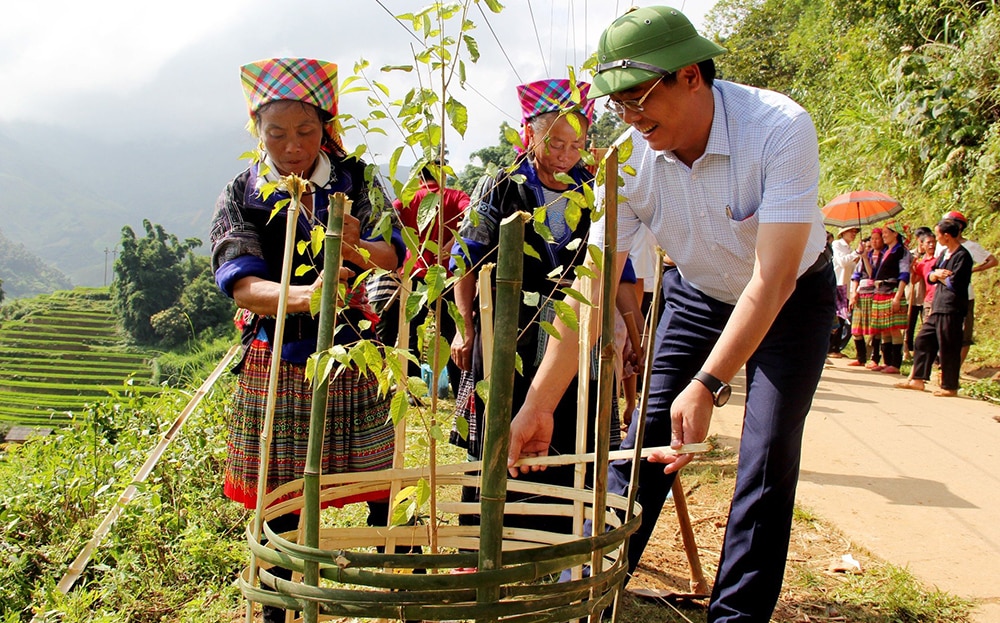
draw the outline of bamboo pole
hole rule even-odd
[[[479,571],[490,571],[502,566],[503,521],[507,484],[507,457],[509,449],[510,426],[519,311],[523,270],[523,254],[525,213],[518,213],[502,220],[500,228],[500,245],[498,257],[495,336],[496,338],[487,410],[490,414],[484,437],[484,466],[482,479]],[[477,591],[477,602],[482,603],[494,603],[500,599],[500,585],[489,585]]]
[[[300,528],[306,547],[319,547],[320,492],[319,479],[322,469],[322,454],[330,385],[329,374],[324,374],[318,362],[313,384],[306,462],[303,478],[304,511],[300,518]],[[324,244],[324,279],[320,297],[319,324],[316,353],[326,353],[331,347],[336,324],[336,299],[340,281],[339,276],[342,259],[342,250],[344,215],[349,202],[342,192],[332,194]],[[319,586],[319,566],[317,562],[306,560],[304,564],[303,582],[309,586]],[[308,600],[304,605],[303,616],[306,623],[316,623],[318,619],[318,603]]]
[[[616,262],[617,232],[617,183],[618,151],[613,147],[606,156],[605,227],[601,297],[599,305],[602,312],[597,420],[594,428],[596,461],[594,466],[593,505],[596,510],[606,508],[608,456],[610,445],[611,402],[613,397],[615,342],[614,321],[616,284],[614,279]],[[603,572],[603,556],[596,550],[591,557],[591,575],[600,576]],[[606,526],[603,514],[594,512],[592,534],[602,534]],[[598,610],[590,614],[591,623],[600,623],[602,612]]]
[[[257,495],[252,534],[254,540],[259,544],[262,527],[263,502],[266,491],[271,436],[276,405],[277,388],[283,342],[283,333],[286,319],[288,291],[292,274],[293,254],[295,247],[295,236],[299,212],[301,208],[301,197],[307,183],[293,174],[285,178],[287,184],[293,188],[290,190],[291,200],[286,211],[286,227],[278,306],[276,313],[276,324],[269,375],[268,396],[265,413],[265,420],[262,427],[259,443],[259,458]],[[257,574],[257,557],[251,553],[250,568],[250,578],[252,583]],[[253,615],[253,602],[248,598],[246,612],[246,623],[252,623]]]

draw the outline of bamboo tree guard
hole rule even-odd
[[[499,257],[496,332],[490,394],[484,453],[485,461],[368,472],[321,474],[312,469],[307,477],[286,483],[259,497],[260,516],[247,528],[252,563],[237,581],[247,600],[303,612],[307,622],[335,617],[380,618],[406,620],[468,620],[525,623],[565,621],[597,616],[617,598],[627,571],[626,538],[640,525],[636,510],[626,497],[608,494],[606,486],[610,405],[604,405],[594,432],[597,437],[596,453],[522,459],[519,464],[558,465],[595,462],[595,490],[542,484],[506,477],[514,359],[517,325],[524,220],[520,215],[505,220]],[[482,504],[442,501],[437,512],[450,516],[481,514],[481,526],[464,526],[455,521],[442,521],[435,536],[422,525],[350,527],[320,527],[317,510],[329,502],[395,487],[412,486],[433,476],[438,487],[482,486]],[[503,528],[503,513],[572,517],[578,506],[596,528],[587,536],[550,532],[543,523],[535,529]],[[269,519],[304,509],[308,535],[302,544],[295,541],[295,533],[277,534],[266,524]],[[591,575],[553,584],[547,578],[564,570],[591,564]],[[553,498],[554,502],[505,503],[506,490]],[[610,392],[608,345],[602,341],[601,382],[606,403]],[[427,549],[434,542],[439,550],[418,554],[396,554],[390,545],[400,541]],[[302,582],[279,579],[267,570],[275,565],[306,575]],[[609,221],[610,252],[605,248],[605,273],[613,266],[614,230]],[[616,169],[609,167],[609,196],[617,196]],[[602,309],[605,319],[615,311],[606,292]],[[449,573],[459,568],[476,568],[474,573]],[[273,591],[256,586],[257,579]],[[262,544],[260,530],[268,537]],[[378,544],[384,551],[371,551]]]

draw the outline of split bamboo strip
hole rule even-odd
[[[70,565],[66,573],[55,588],[63,594],[68,593],[87,567],[91,557],[126,507],[134,498],[138,491],[138,485],[144,482],[157,464],[169,445],[180,431],[188,418],[225,370],[239,350],[239,345],[233,345],[198,389],[167,431],[162,436],[159,442],[136,473],[131,482],[121,494],[115,504],[95,531],[89,541]]]
[[[329,377],[317,363],[313,385],[306,459],[306,465],[303,473],[305,510],[300,516],[300,530],[305,546],[318,547],[320,526],[319,479],[321,472],[323,446],[329,395]],[[342,251],[344,216],[349,204],[345,194],[338,192],[331,197],[330,207],[324,243],[324,280],[320,296],[320,308],[316,352],[325,353],[331,348],[336,324],[336,300],[340,282],[339,275],[342,262]],[[318,587],[319,579],[318,563],[306,562],[304,570],[304,584]],[[306,602],[303,612],[305,623],[316,623],[318,618],[318,605],[313,602]]]
[[[654,355],[653,351],[655,331],[655,320],[658,316],[661,297],[663,270],[663,251],[658,246],[656,255],[657,259],[657,269],[654,274],[654,284],[652,301],[644,327],[646,335],[649,336],[644,353],[644,364],[641,394],[639,398],[639,410],[632,460],[632,468],[630,476],[628,515],[632,514],[637,495],[640,464],[640,459],[644,457],[643,445],[649,394],[649,384],[651,376]]]
[[[610,450],[610,430],[614,375],[615,342],[614,319],[615,307],[617,248],[617,183],[618,153],[617,148],[610,148],[605,160],[606,176],[604,217],[605,227],[600,303],[601,319],[600,357],[598,396],[598,411],[594,429],[594,449],[596,458],[593,471],[593,504],[595,508],[602,508],[606,505],[608,476],[608,454]],[[591,563],[591,574],[602,575],[603,557],[594,552]],[[592,527],[593,534],[603,533],[606,526],[602,515],[596,513]],[[591,611],[590,623],[601,623],[602,611]]]
[[[398,317],[396,345],[398,352],[398,359],[402,375],[398,382],[396,391],[405,395],[408,393],[408,367],[409,363],[404,353],[409,344],[409,321],[406,316],[406,307],[412,286],[411,278],[405,278],[405,284],[402,278],[397,289],[398,303]],[[393,468],[398,469],[404,466],[408,417],[404,417],[394,429],[394,439]],[[389,481],[390,518],[391,520],[391,506],[402,487],[399,480],[393,479]],[[386,551],[394,551],[396,544],[394,537],[386,540]]]
[[[481,530],[478,568],[480,572],[495,570],[502,566],[502,528],[507,486],[507,466],[512,406],[519,310],[523,272],[524,225],[528,214],[517,213],[501,221],[496,284],[497,291],[496,304],[497,320],[494,325],[495,345],[487,411],[490,415],[487,419],[484,440],[481,500]],[[477,600],[481,603],[492,603],[500,599],[499,587],[485,587],[478,593]]]
[[[485,380],[490,378],[492,369],[492,356],[494,344],[494,326],[493,317],[494,313],[492,289],[492,272],[495,265],[490,263],[483,265],[479,272],[478,283],[478,290],[480,302],[480,331],[482,347],[482,354]]]
[[[581,316],[579,320],[578,339],[579,354],[577,376],[577,393],[576,436],[575,453],[586,453],[586,444],[588,436],[588,424],[591,404],[589,399],[591,362],[591,328],[597,306],[580,306]],[[587,465],[579,462],[574,469],[574,486],[581,489],[585,487]],[[583,506],[578,504],[573,523],[573,534],[583,535]],[[581,293],[587,300],[592,302],[593,290],[593,279],[583,278],[581,285]],[[573,578],[581,577],[583,567],[571,569]]]
[[[291,175],[284,179],[293,183],[297,192],[291,192],[291,200],[286,212],[286,227],[279,298],[276,314],[276,323],[270,368],[267,405],[259,443],[260,453],[258,476],[257,499],[253,522],[253,538],[259,542],[261,532],[263,501],[266,489],[271,436],[276,405],[277,387],[283,343],[283,333],[286,319],[288,291],[292,274],[293,254],[295,247],[295,236],[304,182],[295,176]],[[253,602],[248,599],[246,610],[246,623],[251,623],[253,618]],[[250,569],[250,578],[256,577],[257,559],[251,554]],[[294,184],[296,180],[302,184]]]

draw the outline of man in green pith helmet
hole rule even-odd
[[[767,622],[780,594],[798,474],[804,423],[823,368],[835,306],[835,277],[825,249],[825,232],[817,202],[819,168],[816,132],[808,113],[784,95],[715,79],[714,58],[726,50],[699,35],[685,16],[670,7],[647,7],[631,11],[611,24],[600,38],[591,97],[611,96],[607,105],[632,127],[621,140],[632,140],[634,149],[627,162],[637,173],[625,176],[619,198],[617,280],[632,238],[643,223],[678,268],[664,273],[664,313],[657,329],[644,446],[681,445],[705,440],[714,408],[725,405],[731,392],[729,381],[746,366],[746,406],[736,486],[707,621]],[[575,333],[557,323],[562,340],[551,340],[532,388],[512,423],[510,465],[521,455],[547,452],[552,429],[551,410],[574,370],[578,347]],[[636,567],[676,473],[692,456],[659,453],[640,467],[638,499],[643,509],[641,527],[631,538],[628,559],[630,571]],[[608,492],[626,494],[631,465],[620,460],[609,467]],[[592,226],[590,243],[601,245],[606,227],[602,221]],[[635,445],[636,418],[622,447]]]

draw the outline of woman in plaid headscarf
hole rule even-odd
[[[475,292],[478,269],[481,264],[496,261],[500,221],[519,210],[532,214],[544,207],[544,228],[527,225],[524,242],[536,250],[537,257],[525,254],[522,291],[541,295],[538,305],[520,304],[518,349],[523,371],[515,375],[513,405],[520,405],[537,370],[548,338],[538,321],[551,321],[555,317],[553,302],[564,297],[558,289],[573,282],[573,269],[586,259],[586,240],[591,219],[588,207],[572,204],[564,194],[581,193],[584,185],[592,185],[593,177],[581,160],[593,111],[593,101],[586,99],[589,83],[573,83],[564,79],[547,79],[516,87],[522,110],[525,152],[513,172],[481,178],[471,198],[470,209],[457,234],[461,241],[453,246],[452,254],[462,258],[469,272],[455,287],[456,303],[465,321],[452,342],[452,358],[463,372],[456,404],[457,413],[470,423],[467,440],[454,433],[451,441],[468,449],[471,459],[482,457],[484,404],[473,389],[484,376]],[[576,392],[571,387],[556,412],[551,454],[575,453],[576,439]],[[565,466],[531,474],[532,479],[573,486],[573,466]],[[465,500],[476,500],[476,490],[464,491]],[[519,525],[517,516],[505,518],[505,525]],[[617,422],[611,423],[613,437],[620,429]],[[593,404],[597,383],[591,383]],[[537,523],[537,517],[526,517],[528,523]]]
[[[251,120],[251,132],[260,139],[263,156],[229,183],[218,199],[211,230],[213,268],[218,286],[240,306],[244,354],[236,369],[240,377],[229,417],[228,455],[225,473],[225,495],[249,508],[255,508],[260,454],[259,440],[264,420],[282,270],[287,210],[273,213],[277,203],[290,197],[286,192],[261,193],[262,186],[293,173],[309,181],[298,222],[296,241],[308,241],[314,224],[326,224],[331,194],[343,191],[353,203],[350,214],[345,216],[343,248],[345,275],[373,268],[396,269],[404,254],[404,245],[388,199],[377,181],[365,181],[366,163],[346,156],[336,131],[337,97],[336,65],[315,59],[283,58],[258,61],[242,67],[241,74]],[[293,276],[287,297],[288,315],[284,332],[267,483],[267,491],[304,474],[312,390],[304,374],[306,360],[316,349],[318,320],[309,314],[311,294],[322,285],[322,252],[307,257],[296,255],[296,263],[310,263],[317,270]],[[394,434],[389,416],[390,396],[379,393],[377,380],[349,368],[331,380],[321,469],[325,473],[378,470],[391,467]],[[349,286],[344,310],[340,313],[335,343],[344,344],[361,339],[374,339],[370,324],[378,321],[369,306],[363,284]],[[386,525],[388,490],[334,502],[367,501],[371,507],[369,521]],[[294,514],[269,522],[278,532],[296,527]],[[383,219],[390,219],[388,240],[384,234]]]

